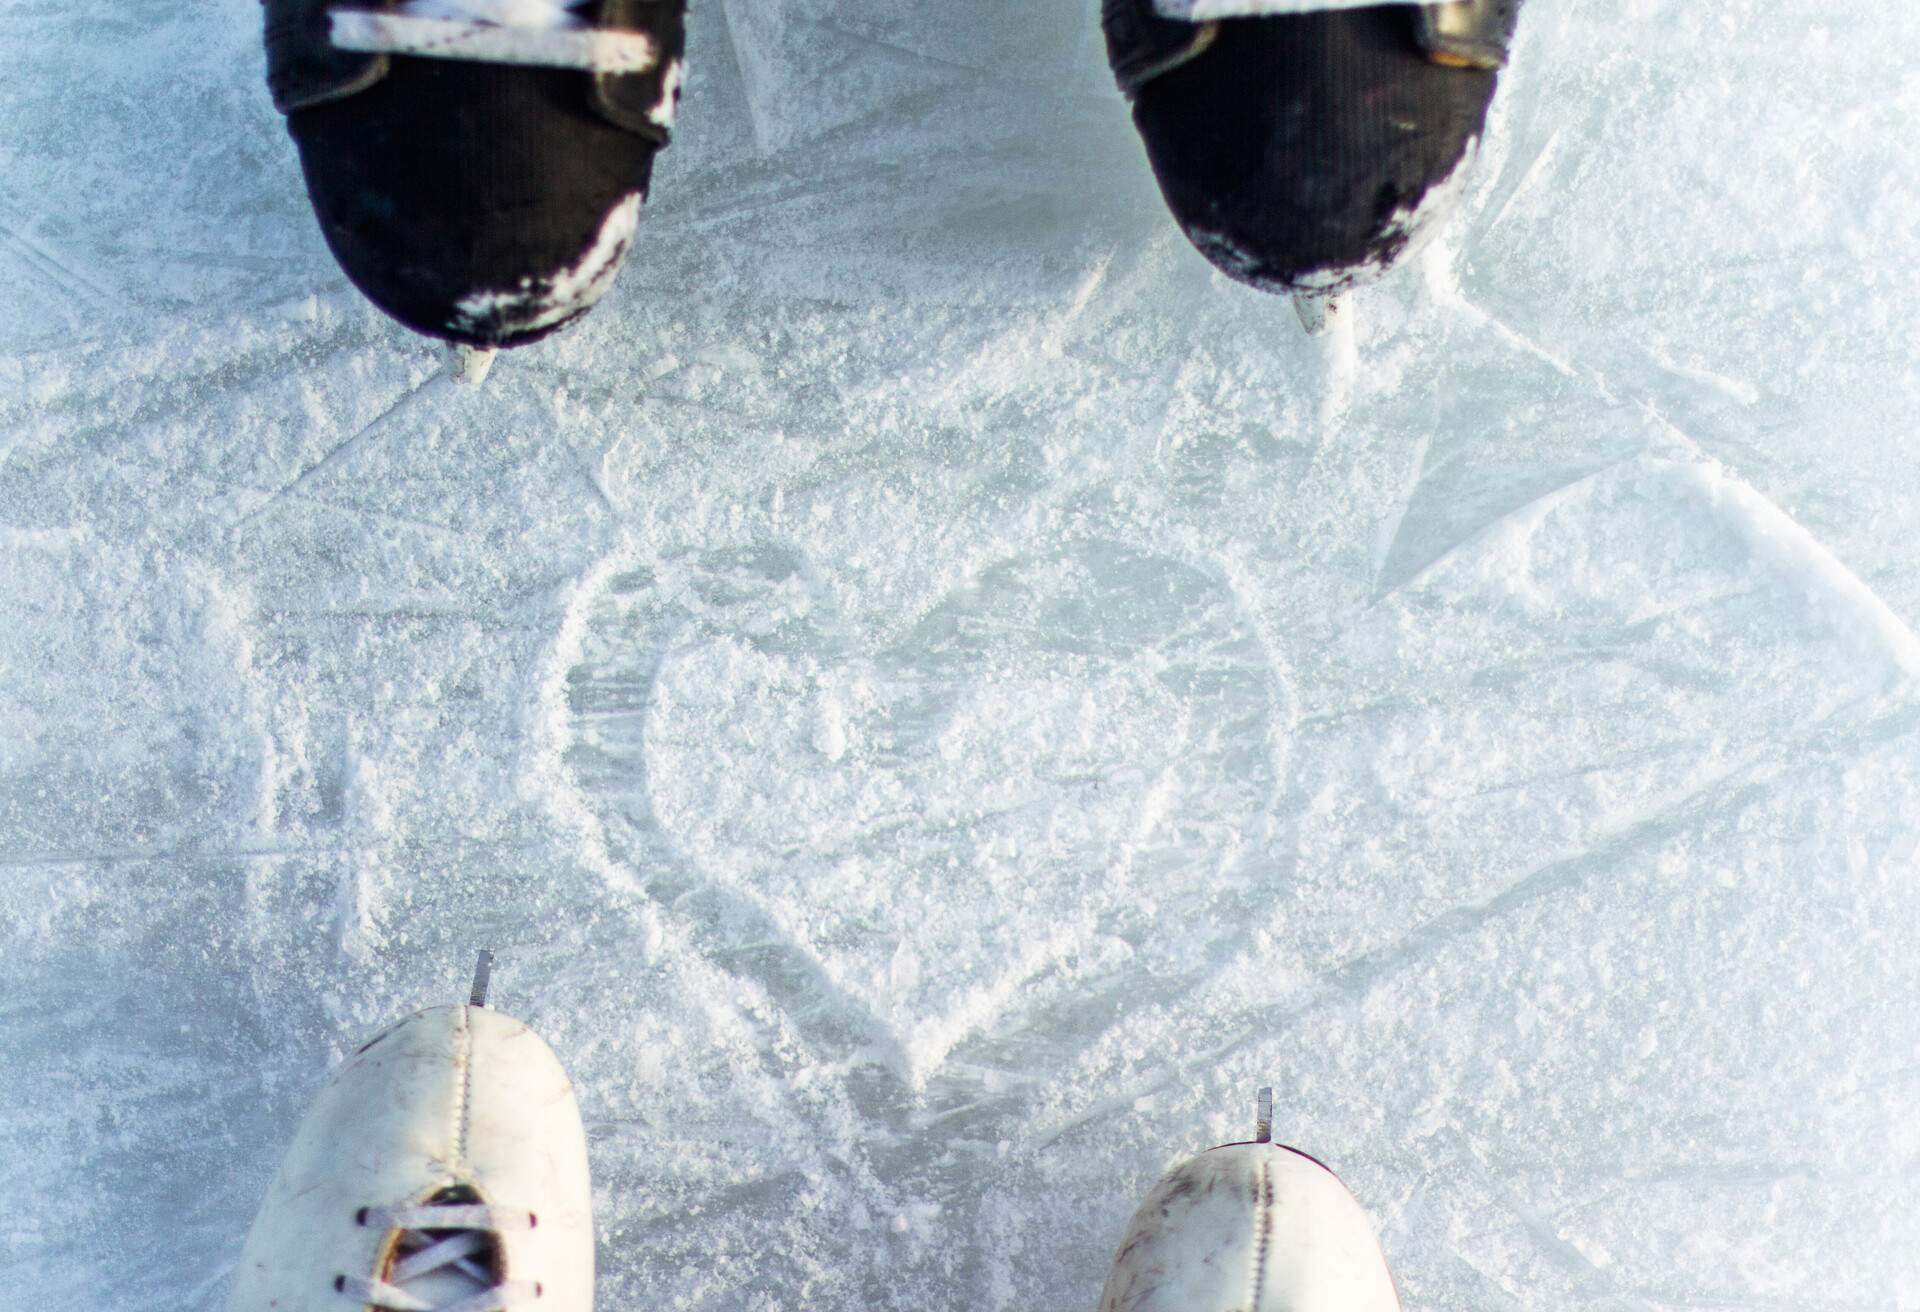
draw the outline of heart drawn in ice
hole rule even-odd
[[[754,976],[789,1014],[826,1017],[809,1031],[846,1055],[865,1052],[917,1087],[963,1044],[1010,1038],[1031,1025],[1099,1027],[1101,1016],[1067,1014],[1101,995],[1101,982],[1161,960],[1171,976],[1241,936],[1270,879],[1268,833],[1291,725],[1291,695],[1228,585],[1183,562],[1089,541],[999,561],[880,638],[850,630],[808,562],[782,548],[633,555],[577,600],[559,761],[574,802],[615,864],[690,924],[701,951],[730,970]]]

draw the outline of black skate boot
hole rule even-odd
[[[310,197],[324,236],[347,276],[380,308],[417,332],[483,351],[534,342],[585,312],[607,290],[625,257],[649,184],[654,154],[667,144],[682,80],[684,0],[265,0],[269,86],[297,144]]]
[[[1265,291],[1293,295],[1309,330],[1317,330],[1345,292],[1376,278],[1415,250],[1450,210],[1453,194],[1480,136],[1515,27],[1520,0],[1483,0],[1277,13],[1274,0],[1103,0],[1103,25],[1116,78],[1128,99],[1162,193],[1189,240],[1226,275]]]

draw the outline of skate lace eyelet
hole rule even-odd
[[[334,1289],[363,1301],[369,1309],[415,1309],[419,1312],[446,1312],[470,1306],[506,1310],[526,1305],[543,1293],[537,1283],[508,1281],[504,1277],[505,1260],[498,1231],[525,1229],[534,1217],[530,1211],[496,1209],[479,1201],[471,1187],[444,1188],[424,1203],[366,1207],[355,1214],[359,1223],[397,1232],[376,1273],[335,1278]]]

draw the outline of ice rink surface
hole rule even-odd
[[[1363,299],[1351,352],[1303,338],[1289,308],[1218,278],[1171,225],[1106,69],[1092,0],[706,0],[691,17],[689,90],[626,273],[588,320],[456,389],[435,352],[363,303],[327,256],[263,85],[254,0],[129,0],[109,11],[0,0],[0,1276],[7,1304],[36,1312],[213,1310],[280,1151],[326,1070],[386,1020],[460,995],[475,947],[496,948],[495,1001],[544,1031],[580,1087],[596,1171],[602,1309],[1091,1309],[1134,1201],[1177,1158],[1250,1130],[1257,1085],[1278,1088],[1277,1134],[1334,1164],[1377,1219],[1409,1309],[1739,1309],[1904,1312],[1920,1309],[1920,147],[1920,7],[1907,0],[1533,0],[1466,206],[1442,245]]]

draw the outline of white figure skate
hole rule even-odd
[[[1266,1091],[1257,1141],[1217,1148],[1181,1164],[1155,1185],[1129,1224],[1100,1302],[1100,1312],[1398,1312],[1401,1304],[1371,1224],[1356,1199],[1328,1169],[1311,1157],[1269,1141]]]
[[[402,1020],[365,1044],[333,1075],[298,1131],[249,1234],[228,1303],[228,1312],[496,1312],[524,1308],[545,1312],[589,1312],[594,1298],[594,1245],[585,1137],[572,1088],[552,1050],[524,1024],[484,1007],[485,956],[472,1005],[433,1008]]]

